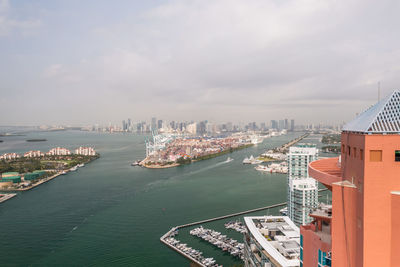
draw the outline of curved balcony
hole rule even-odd
[[[309,176],[317,180],[331,190],[332,187],[332,183],[339,182],[341,181],[341,169],[340,165],[339,158],[328,158],[326,159],[322,159],[311,162],[308,167],[309,172]]]

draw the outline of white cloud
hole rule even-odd
[[[41,21],[37,19],[25,19],[27,20],[16,19],[12,17],[11,12],[10,4],[8,0],[0,0],[0,38],[8,35],[14,31],[18,32],[25,36],[30,35],[36,31],[41,25]]]
[[[347,120],[355,113],[372,104],[375,99],[377,82],[381,81],[386,94],[397,86],[400,69],[398,65],[400,58],[399,37],[395,34],[400,25],[395,11],[398,4],[394,1],[351,0],[344,2],[332,0],[228,0],[196,1],[172,0],[144,12],[138,16],[121,18],[116,24],[94,25],[91,32],[83,32],[91,38],[84,39],[71,49],[60,42],[60,50],[72,57],[44,69],[41,87],[45,96],[48,90],[73,91],[99,104],[106,104],[118,118],[134,113],[138,119],[154,115],[173,120],[177,114],[188,119],[203,119],[210,117],[220,120],[246,119],[263,120],[291,116],[300,121],[317,120]],[[79,50],[81,45],[93,47],[97,53],[74,58],[74,51]],[[101,111],[97,115],[100,119],[105,112]]]

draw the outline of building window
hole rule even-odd
[[[353,150],[353,157],[356,158],[356,147],[354,147]]]
[[[363,160],[364,158],[364,150],[362,149],[360,149],[360,160]]]
[[[343,143],[341,150],[342,153],[345,154],[345,145]]]
[[[396,162],[400,162],[400,150],[396,150],[395,153],[395,160]]]
[[[381,162],[382,160],[382,150],[370,150],[370,161],[373,162]]]
[[[351,150],[350,146],[348,146],[347,149],[348,152],[348,156],[350,156]]]

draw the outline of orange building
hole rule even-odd
[[[400,266],[400,91],[395,91],[389,96],[359,115],[356,119],[344,126],[341,138],[341,154],[339,158],[317,160],[309,164],[309,175],[323,184],[332,191],[332,206],[331,213],[322,214],[321,211],[316,211],[321,216],[310,215],[315,219],[311,224],[301,227],[302,250],[301,255],[302,265],[306,267],[321,266],[348,267],[395,267]]]

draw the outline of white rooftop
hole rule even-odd
[[[251,217],[244,217],[245,223],[250,233],[270,256],[274,258],[282,267],[300,266],[300,263],[299,259],[289,259],[282,254],[282,251],[292,252],[295,253],[300,250],[300,232],[298,227],[286,216],[255,216]],[[264,228],[270,231],[279,230],[281,235],[275,235],[275,240],[268,241],[261,232]],[[261,224],[261,228],[255,224],[255,221],[262,221],[257,224]]]
[[[395,90],[392,94],[383,99],[362,113],[358,116],[352,121],[348,123],[343,127],[343,131],[366,133],[400,133],[400,90]]]

